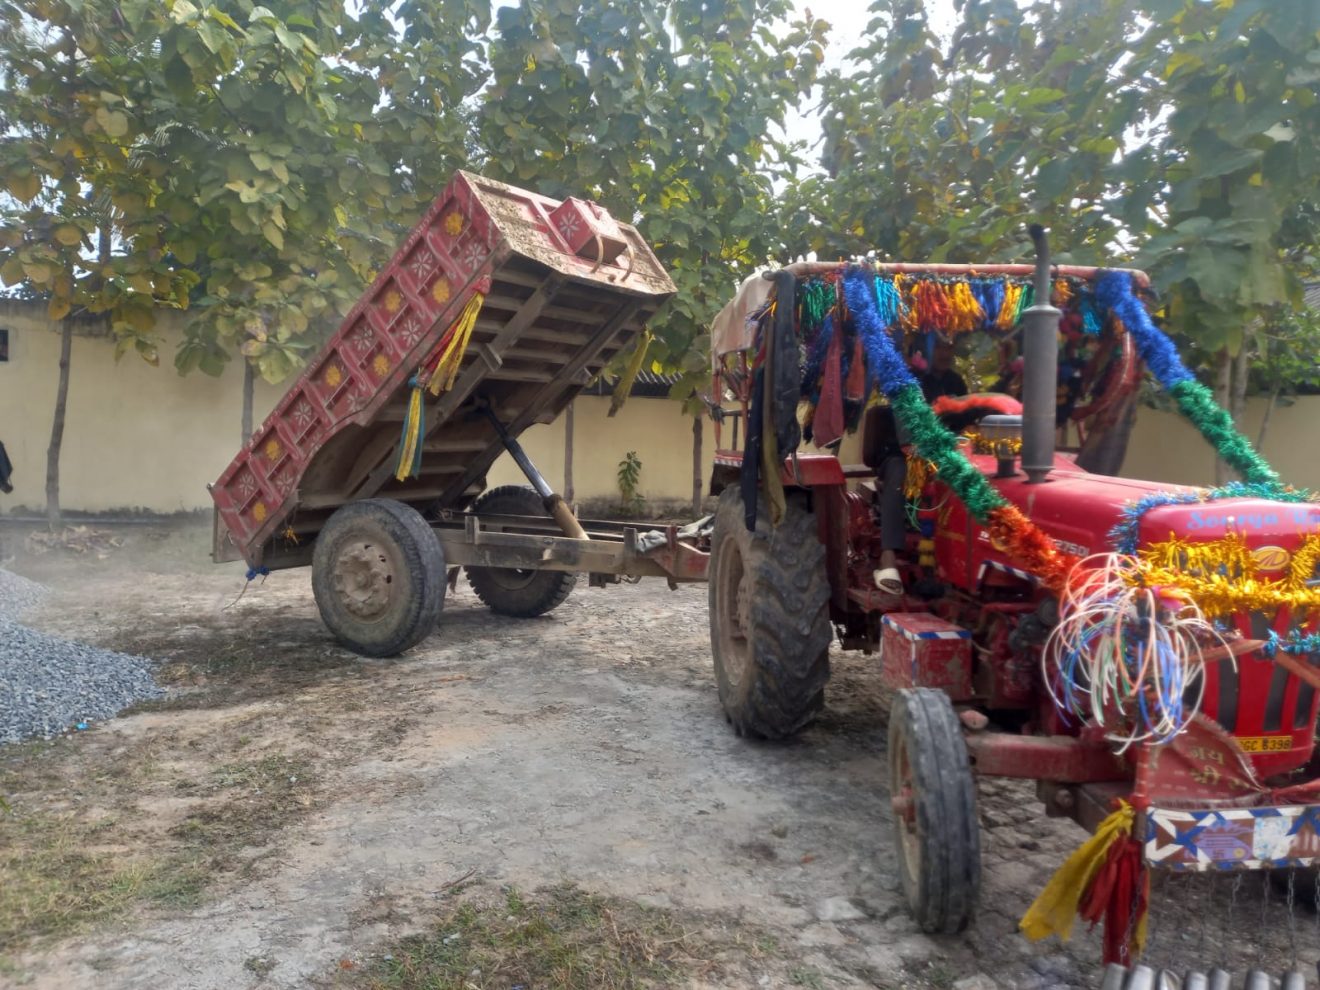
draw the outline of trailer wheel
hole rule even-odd
[[[948,696],[937,689],[899,689],[890,717],[888,743],[890,786],[895,842],[903,886],[914,917],[925,932],[952,934],[964,930],[974,916],[980,881],[980,849],[975,787],[960,724]]]
[[[398,655],[432,633],[442,608],[445,585],[445,563],[443,549],[436,534],[415,509],[392,499],[369,499],[345,504],[330,517],[317,538],[312,563],[313,593],[323,621],[340,642],[360,655],[379,657]]]
[[[576,584],[577,574],[557,571],[466,566],[465,570],[468,580],[477,596],[486,606],[498,613],[514,617],[529,618],[545,614],[563,603]],[[532,488],[515,485],[496,487],[480,497],[471,510],[477,514],[536,516],[548,516],[541,499]]]
[[[788,738],[806,725],[823,708],[824,688],[829,676],[828,649],[832,636],[828,613],[829,588],[825,569],[825,551],[817,536],[815,518],[803,503],[791,497],[779,526],[772,527],[763,506],[759,509],[755,533],[747,530],[740,490],[731,487],[722,492],[715,516],[709,575],[710,629],[715,672],[721,704],[736,732],[768,739]]]

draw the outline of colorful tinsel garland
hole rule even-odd
[[[1120,520],[1110,532],[1111,543],[1119,554],[1136,555],[1140,542],[1140,527],[1142,518],[1152,509],[1166,505],[1185,505],[1240,498],[1253,498],[1298,503],[1315,501],[1312,492],[1284,486],[1277,483],[1248,482],[1236,481],[1216,488],[1153,492],[1124,507]]]
[[[931,412],[893,336],[895,330],[964,332],[975,329],[1010,330],[1032,300],[1031,286],[1008,279],[974,278],[950,283],[907,276],[880,277],[858,265],[842,273],[842,299],[864,349],[868,378],[887,398],[921,458],[931,462],[977,520],[988,527],[996,546],[1058,590],[1076,559],[1057,550],[1051,538],[1006,502],[964,455],[955,436]],[[1244,480],[1209,490],[1154,493],[1129,506],[1111,535],[1118,553],[1135,554],[1141,517],[1154,506],[1250,497],[1296,502],[1311,501],[1311,493],[1286,487],[1181,360],[1171,340],[1156,327],[1133,290],[1131,275],[1109,270],[1098,275],[1093,294],[1061,278],[1054,285],[1055,299],[1064,304],[1075,301],[1083,334],[1097,333],[1103,314],[1111,314],[1132,337],[1141,356],[1157,380],[1176,400],[1181,411]],[[819,376],[832,338],[846,329],[833,302],[840,294],[831,280],[807,282],[799,310],[809,342],[803,377],[804,393],[812,403],[819,398]]]
[[[1078,558],[1060,551],[1050,536],[1037,527],[999,493],[963,453],[958,437],[942,424],[927,403],[920,386],[892,340],[878,308],[874,277],[861,268],[847,270],[843,278],[844,300],[860,334],[866,354],[870,376],[889,401],[919,457],[934,464],[942,480],[949,486],[976,520],[988,528],[992,544],[1035,575],[1050,589],[1061,590]]]

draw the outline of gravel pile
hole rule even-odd
[[[0,568],[0,620],[15,619],[25,611],[38,605],[46,596],[47,590],[44,586],[6,570]]]
[[[16,621],[14,617],[39,603],[45,595],[44,587],[0,568],[0,744],[36,737],[50,738],[65,731],[111,717],[137,701],[161,696],[164,692],[153,681],[150,661],[54,637],[32,630]]]

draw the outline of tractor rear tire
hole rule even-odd
[[[395,500],[371,499],[348,503],[334,512],[318,535],[313,553],[312,582],[314,596],[324,623],[339,641],[357,654],[380,658],[401,654],[433,632],[443,606],[445,587],[445,556],[439,538],[416,509]]]
[[[779,527],[772,527],[764,506],[759,506],[755,532],[746,529],[743,500],[737,487],[724,490],[715,515],[709,575],[710,633],[719,697],[727,717],[737,733],[773,740],[790,737],[811,721],[822,709],[829,672],[828,652],[832,634],[828,613],[829,589],[825,568],[825,551],[817,536],[816,519],[803,502],[791,495]]]
[[[529,618],[545,614],[563,603],[575,586],[578,575],[568,572],[467,566],[464,570],[471,586],[479,599],[493,611],[510,617]],[[541,499],[533,489],[524,486],[508,485],[495,488],[481,496],[472,509],[475,514],[534,516],[549,517]]]
[[[929,688],[899,689],[890,717],[888,742],[889,772],[895,844],[903,886],[912,914],[925,933],[953,934],[964,930],[974,917],[981,876],[979,824],[976,807],[976,787],[958,718],[946,693]]]

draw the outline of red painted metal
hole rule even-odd
[[[687,582],[705,581],[709,564],[709,553],[682,543],[671,546],[667,546],[646,552],[646,557],[657,564],[676,581]]]
[[[1084,783],[1125,780],[1131,778],[1132,768],[1102,740],[1091,741],[1067,737],[1016,735],[1004,732],[985,731],[966,735],[967,746],[976,774],[986,776],[998,776],[1072,783]]]
[[[832,453],[795,453],[784,461],[781,471],[781,481],[785,486],[800,487],[814,487],[845,484],[847,479],[842,465]],[[716,468],[742,469],[743,452],[734,450],[716,450],[714,460]]]
[[[971,643],[967,630],[927,612],[890,612],[883,619],[881,681],[888,688],[929,687],[942,689],[955,701],[969,700],[973,695],[971,678],[972,670]]]
[[[593,258],[604,263],[612,262],[628,248],[627,242],[619,225],[604,208],[592,202],[570,197],[549,213],[551,222],[570,250],[579,256],[589,259]]]

